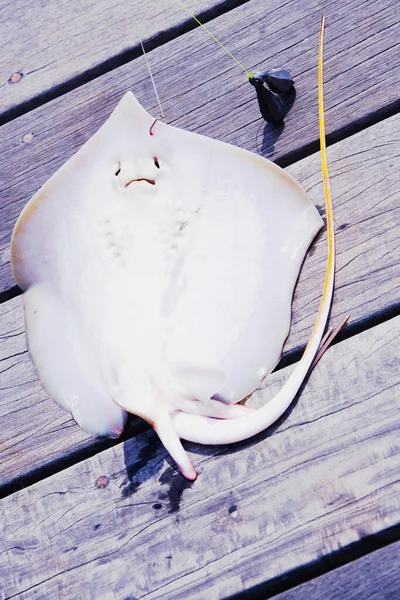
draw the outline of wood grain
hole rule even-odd
[[[313,580],[284,593],[274,596],[274,600],[335,600],[342,598],[348,600],[358,600],[362,599],[375,600],[397,600],[400,596],[400,580],[399,576],[400,554],[400,542],[396,542],[374,552]]]
[[[400,116],[395,116],[331,147],[329,153],[337,230],[337,273],[335,297],[331,319],[333,324],[350,311],[352,325],[399,301],[400,275],[398,267],[398,236],[395,230],[399,222],[400,166],[399,156]],[[79,450],[93,446],[95,440],[83,433],[65,413],[46,398],[37,381],[26,348],[20,297],[0,306],[0,354],[0,447],[1,451],[0,472],[0,483],[4,485],[31,471]],[[323,234],[313,247],[300,275],[293,306],[293,326],[284,350],[289,352],[305,344],[310,334],[321,294],[326,256],[326,240]],[[288,169],[302,181],[314,201],[321,205],[320,158],[316,155],[307,158]]]
[[[193,485],[179,475],[151,431],[97,455],[1,501],[1,514],[7,515],[1,540],[0,569],[3,597],[32,598],[139,598],[153,599],[223,598],[271,579],[399,522],[400,414],[398,408],[399,382],[400,316],[332,347],[310,378],[295,408],[270,432],[245,443],[213,449],[187,445],[200,476]],[[274,374],[274,387],[280,385],[287,376],[287,370]],[[266,401],[267,391],[259,395],[256,401]]]
[[[20,474],[52,462],[68,450],[76,451],[94,442],[93,438],[74,425],[70,415],[51,402],[41,387],[28,354],[26,340],[21,297],[0,305],[0,404],[1,408],[0,425],[0,463],[1,483],[8,483]]]
[[[111,5],[107,0],[92,2],[85,0],[49,0],[42,2],[27,0],[16,2],[0,0],[0,42],[1,46],[0,61],[0,116],[7,111],[69,81],[73,80],[109,61],[112,69],[112,60],[134,49],[139,50],[140,39],[147,45],[154,43],[154,39],[174,34],[168,30],[176,30],[188,24],[192,25],[192,20],[176,0],[153,2],[114,0]],[[186,0],[193,12],[198,13],[221,5],[221,0]]]
[[[331,133],[352,126],[399,99],[397,91],[400,84],[400,67],[397,59],[400,35],[400,23],[395,0],[352,0],[339,6],[331,0],[310,0],[306,2],[270,0],[267,8],[263,0],[252,0],[244,5],[212,21],[210,27],[250,69],[281,65],[289,68],[295,78],[298,94],[294,107],[286,119],[284,128],[266,125],[260,117],[254,89],[245,80],[240,70],[203,31],[192,31],[149,53],[149,59],[169,123],[226,141],[276,159],[297,151],[318,139],[316,81],[316,60],[320,14],[323,9],[327,15],[326,60],[326,86],[327,132]],[[9,266],[9,244],[12,228],[23,206],[37,190],[102,124],[125,91],[131,89],[147,109],[158,114],[151,82],[142,59],[137,59],[7,124],[0,128],[0,273],[1,291],[14,285]]]

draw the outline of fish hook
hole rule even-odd
[[[159,119],[159,117],[156,117],[151,126],[150,125],[149,133],[152,137],[154,135],[153,131],[152,131],[156,123]]]

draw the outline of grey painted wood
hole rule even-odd
[[[69,0],[61,3],[57,0],[38,2],[34,0],[20,0],[16,2],[0,0],[0,114],[94,68],[126,51],[139,46],[141,38],[146,43],[160,36],[168,34],[168,30],[181,26],[191,20],[176,0],[143,2],[139,0],[115,0],[111,3],[106,0],[97,0],[93,2],[86,0]],[[221,0],[188,0],[187,3],[195,13],[221,5]]]
[[[348,600],[397,600],[400,596],[400,578],[399,574],[400,564],[400,542],[396,542],[315,579],[284,593],[274,596],[274,600],[335,600],[342,598]]]
[[[4,597],[33,598],[137,598],[155,599],[222,598],[280,575],[399,522],[400,414],[398,407],[399,385],[400,316],[332,347],[312,375],[295,408],[270,433],[231,447],[211,448],[187,445],[199,473],[198,481],[191,485],[176,473],[155,435],[149,431],[2,500],[0,510],[5,517],[0,542],[0,579]],[[290,368],[275,374],[273,389],[282,384]],[[264,402],[273,390],[265,391],[255,399]]]
[[[336,322],[350,311],[353,324],[399,301],[398,237],[396,227],[400,221],[398,197],[400,193],[400,167],[398,154],[400,129],[400,116],[395,116],[329,148],[337,231],[337,274],[335,298],[332,313],[332,323]],[[0,481],[3,485],[32,470],[71,453],[94,444],[94,439],[83,433],[65,413],[46,398],[35,377],[26,349],[20,298],[17,298],[0,306],[0,389]],[[313,248],[302,270],[294,299],[292,331],[285,347],[286,351],[293,350],[306,342],[310,334],[321,294],[326,256],[326,240],[323,234]],[[321,205],[322,196],[319,155],[307,158],[290,168],[290,172],[301,180],[315,202]]]
[[[326,44],[326,87],[327,131],[333,132],[350,125],[398,99],[400,72],[397,59],[400,35],[398,12],[394,10],[395,0],[352,0],[341,5],[327,0],[288,1],[282,5],[281,0],[253,0],[212,21],[210,27],[250,69],[282,64],[290,69],[295,78],[298,92],[296,103],[286,119],[284,129],[266,124],[261,119],[254,91],[233,61],[201,30],[193,31],[148,54],[167,117],[167,122],[235,144],[273,158],[280,158],[317,139],[316,59],[320,16],[324,8],[328,21]],[[137,59],[0,128],[0,291],[13,285],[9,264],[8,245],[13,225],[24,204],[58,167],[82,145],[107,117],[125,91],[132,89],[146,108],[157,114],[155,97],[143,59]]]

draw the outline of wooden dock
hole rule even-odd
[[[252,71],[280,65],[292,71],[298,97],[283,126],[268,125],[261,119],[255,94],[238,67],[186,13],[177,0],[22,1],[0,0],[0,495],[0,598],[109,600],[204,599],[354,600],[400,598],[400,251],[400,20],[397,0],[303,0],[185,0],[212,32]],[[246,442],[214,448],[185,443],[200,477],[192,484],[183,478],[151,429],[139,419],[131,419],[121,440],[95,439],[84,432],[42,391],[27,350],[20,292],[10,270],[10,236],[21,209],[42,184],[100,127],[126,90],[132,90],[144,107],[156,116],[158,108],[140,45],[142,38],[166,115],[165,122],[249,149],[279,163],[299,180],[324,216],[318,144],[317,51],[321,14],[327,17],[325,67],[328,150],[337,235],[337,280],[331,320],[334,325],[349,312],[351,319],[310,377],[305,387],[285,415],[264,433]],[[271,375],[269,387],[255,395],[254,403],[264,404],[287,378],[307,342],[318,307],[326,260],[326,234],[322,232],[311,248],[296,288],[291,331],[280,367]]]

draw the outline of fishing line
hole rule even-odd
[[[251,78],[253,74],[249,72],[241,62],[223,45],[205,25],[200,22],[198,18],[194,15],[182,0],[176,0],[184,9],[196,22],[200,27],[204,29],[211,38],[236,62],[241,68],[245,73],[248,78]]]
[[[296,96],[296,92],[293,80],[290,74],[286,69],[278,68],[269,69],[264,71],[251,73],[216,37],[191,11],[187,6],[183,0],[176,0],[182,7],[195,21],[224,51],[231,58],[236,62],[245,73],[250,84],[255,87],[258,99],[260,111],[265,121],[269,123],[281,123],[288,113],[292,106]]]
[[[163,110],[156,86],[155,82],[150,65],[149,61],[148,61],[144,46],[142,40],[140,40],[140,42],[143,54],[146,64],[147,69],[151,80],[154,91],[158,104],[160,113],[158,118],[156,119],[165,117],[166,115]],[[151,126],[150,132],[151,136],[152,134],[151,130],[155,123]]]

